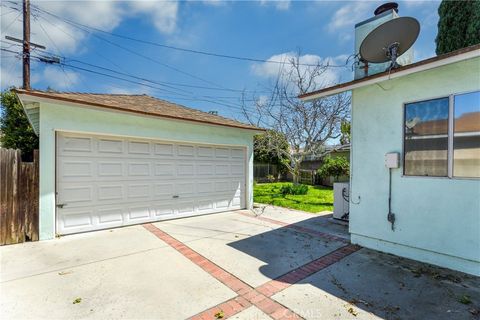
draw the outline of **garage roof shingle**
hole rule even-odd
[[[133,112],[140,114],[157,116],[167,118],[211,124],[253,130],[265,130],[260,128],[234,120],[187,107],[163,100],[146,95],[110,94],[83,93],[65,92],[49,92],[45,91],[16,89],[15,92],[19,94],[74,103],[99,107],[113,110]]]

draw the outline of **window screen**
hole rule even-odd
[[[480,177],[480,92],[467,93],[469,94],[456,95],[454,98],[454,121],[453,166],[453,175],[457,177]]]
[[[404,133],[404,174],[418,176],[448,176],[448,126],[449,104],[449,97],[432,100],[405,104]]]

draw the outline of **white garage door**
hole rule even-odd
[[[58,234],[65,234],[147,222],[244,208],[245,204],[245,149],[241,147],[218,146],[116,137],[85,135],[66,133],[57,133],[57,169],[56,176],[57,206],[56,217]]]

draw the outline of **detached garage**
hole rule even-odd
[[[17,94],[34,129],[40,138],[40,239],[51,239],[55,236],[155,221],[248,208],[252,207],[253,163],[253,135],[261,133],[261,129],[229,119],[185,107],[145,95],[125,95],[64,93],[17,90]]]

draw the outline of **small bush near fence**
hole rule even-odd
[[[307,194],[308,190],[308,186],[307,185],[299,184],[298,185],[292,184],[286,184],[288,185],[284,185],[280,188],[280,192],[284,195],[290,194],[291,195],[303,195]]]
[[[330,157],[326,157],[322,166],[318,170],[318,175],[323,178],[327,178],[331,176],[338,180],[339,177],[344,176],[348,176],[350,167],[349,161],[344,157],[338,157],[334,158]]]
[[[266,178],[266,180],[270,183],[272,183],[276,181],[276,180],[275,176],[271,175],[267,175]]]

